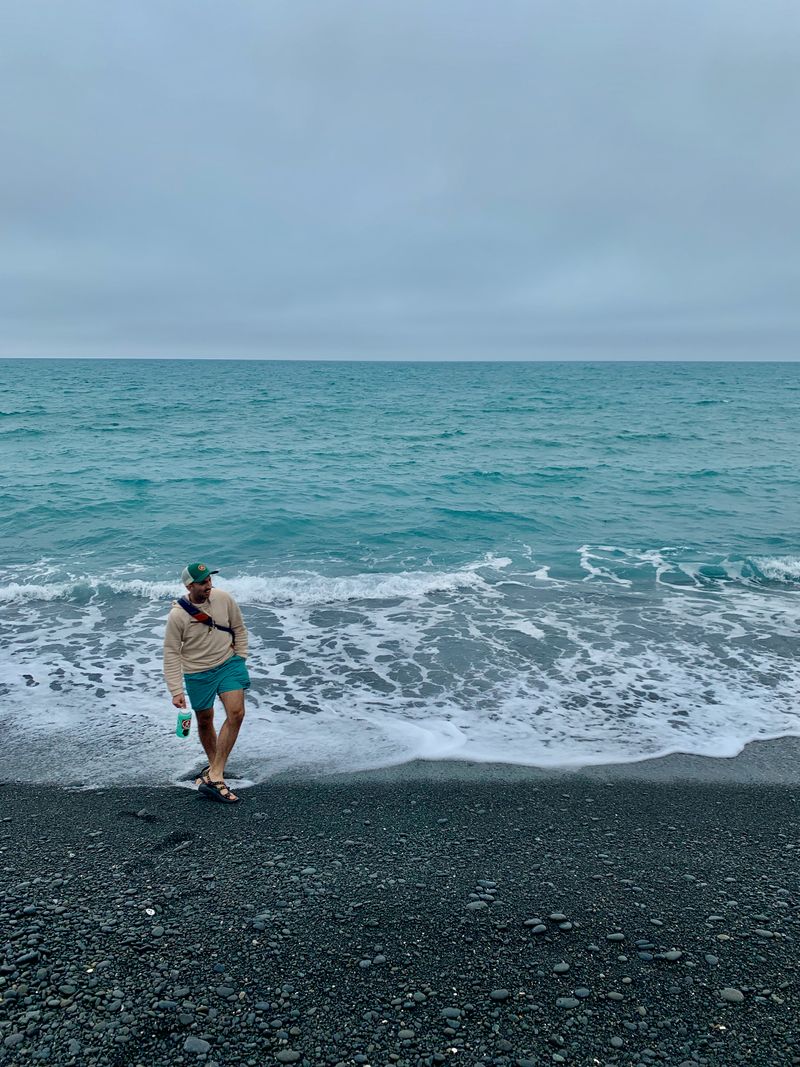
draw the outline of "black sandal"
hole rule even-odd
[[[205,796],[218,802],[229,804],[241,803],[241,798],[234,795],[224,781],[213,781],[209,780],[203,782],[199,787],[199,792]]]
[[[205,767],[199,774],[195,779],[195,785],[199,787],[204,784],[207,784],[209,780],[210,765]]]

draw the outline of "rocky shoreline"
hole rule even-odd
[[[231,810],[183,789],[74,792],[8,784],[0,788],[0,944],[0,1061],[8,1064],[111,1065],[188,1064],[259,1067],[265,1064],[428,1066],[445,1063],[515,1065],[775,1065],[800,1064],[800,1006],[795,953],[800,935],[800,789],[782,785],[642,780],[582,774],[540,776],[489,773],[277,781],[246,790],[244,803]]]

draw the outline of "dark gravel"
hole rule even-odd
[[[72,792],[6,785],[0,789],[0,944],[0,1061],[4,1064],[187,1064],[260,1067],[270,1064],[497,1065],[776,1065],[800,1064],[800,1000],[796,964],[800,935],[800,794],[792,788],[639,782],[604,783],[577,776],[543,783],[487,779],[482,781],[283,783],[250,789],[237,809],[213,804],[186,790]]]

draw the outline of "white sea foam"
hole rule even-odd
[[[230,591],[241,604],[289,603],[309,606],[342,603],[359,600],[416,599],[435,593],[482,587],[486,585],[478,569],[497,569],[509,564],[510,560],[487,558],[451,572],[416,571],[412,572],[363,574],[333,578],[313,571],[299,571],[280,576],[243,575],[232,579],[219,578],[214,581],[218,587]],[[46,584],[12,582],[0,587],[0,602],[47,601],[70,598],[84,592],[91,595],[105,590],[154,601],[171,599],[181,594],[181,587],[176,583],[133,579],[123,580],[108,576],[87,576]]]
[[[291,604],[309,606],[373,600],[416,599],[435,593],[480,587],[486,584],[472,567],[447,573],[409,572],[394,574],[361,574],[349,577],[330,577],[311,572],[303,572],[269,579],[255,576],[217,582],[219,586],[230,590],[242,604]]]
[[[528,557],[523,571],[501,555],[452,570],[332,577],[309,571],[279,576],[234,576],[226,584],[243,604],[253,640],[247,723],[231,769],[235,778],[255,782],[284,769],[354,770],[425,758],[457,758],[550,767],[633,761],[674,751],[724,756],[736,753],[750,740],[800,733],[800,666],[792,652],[800,621],[800,599],[792,588],[774,590],[746,580],[676,585],[657,577],[675,566],[670,549],[636,554],[611,546],[584,546],[578,560],[591,556],[597,572],[650,575],[651,594],[599,574],[588,584],[576,576],[542,581],[544,568]],[[0,656],[4,735],[0,774],[7,779],[101,784],[176,781],[201,761],[196,738],[186,743],[174,737],[175,712],[162,684],[160,660],[164,620],[175,586],[124,576],[113,580],[77,578],[58,596],[59,581],[28,583],[28,593],[6,603],[7,624]]]
[[[74,587],[71,583],[55,583],[41,584],[12,582],[5,585],[0,586],[0,603],[10,603],[27,600],[33,600],[46,601],[64,598],[71,592]]]
[[[592,546],[584,545],[579,549],[580,559],[580,565],[587,573],[586,581],[596,578],[603,578],[620,585],[631,586],[631,581],[617,575],[608,567],[601,567],[595,562],[601,558],[592,550]],[[600,552],[614,552],[613,548],[609,546],[597,546]]]
[[[800,558],[792,557],[754,557],[752,561],[762,575],[768,579],[780,582],[800,582]]]

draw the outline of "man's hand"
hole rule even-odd
[[[180,692],[180,694],[173,696],[172,701],[173,705],[177,708],[182,709],[186,709],[186,699],[184,694]]]

